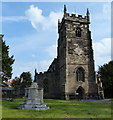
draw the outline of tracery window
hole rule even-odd
[[[79,81],[83,81],[84,83],[85,79],[85,72],[83,68],[81,67],[79,67],[76,72],[76,80]]]

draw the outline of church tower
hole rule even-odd
[[[90,14],[88,8],[85,16],[73,14],[70,15],[67,11],[65,4],[64,6],[64,13],[61,23],[59,19],[58,22],[58,31],[59,35],[58,44],[58,56],[57,56],[59,68],[59,75],[57,79],[59,80],[59,92],[62,99],[76,99],[74,98],[86,99],[90,98],[91,99],[98,98],[98,91],[95,78],[94,64],[93,53],[92,45],[91,32],[89,29],[90,19]]]
[[[48,98],[67,99],[98,99],[99,95],[98,94],[98,88],[96,83],[94,67],[93,51],[92,46],[91,31],[89,30],[90,18],[90,14],[88,8],[85,16],[67,13],[67,10],[65,4],[64,6],[64,14],[62,20],[58,20],[58,35],[59,33],[57,52],[57,58],[55,58],[49,67],[47,71],[43,73],[41,72],[38,74],[37,72],[37,76],[38,80],[36,80],[36,81],[41,89],[43,86],[44,92],[44,98]]]

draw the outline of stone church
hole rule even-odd
[[[85,16],[67,13],[67,10],[65,4],[64,7],[64,14],[62,20],[58,20],[58,35],[59,33],[57,52],[57,58],[55,58],[51,64],[46,72],[42,73],[43,72],[37,73],[35,70],[35,81],[38,83],[39,87],[44,89],[44,98],[67,99],[65,100],[81,98],[82,99],[98,99],[99,97],[99,90],[96,81],[94,66],[94,62],[92,45],[91,32],[89,29],[90,19],[90,14],[88,8]]]

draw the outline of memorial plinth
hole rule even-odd
[[[24,103],[20,105],[21,106],[17,109],[28,110],[47,110],[50,108],[46,106],[43,102],[43,89],[38,87],[37,83],[35,82],[33,82],[31,86],[32,87],[26,88],[25,97],[26,97]]]

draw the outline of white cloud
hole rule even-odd
[[[45,19],[42,15],[42,10],[37,7],[34,7],[34,5],[31,5],[28,10],[27,9],[25,13],[28,18],[28,19],[31,23],[34,28],[37,29],[37,26],[38,28],[41,23],[42,25],[42,21],[46,20]]]
[[[49,47],[46,49],[46,50],[49,55],[54,58],[58,57],[57,56],[57,45],[53,45]]]
[[[31,55],[32,58],[36,58],[37,56],[34,54]]]
[[[2,22],[7,21],[19,22],[22,21],[27,20],[27,17],[25,16],[9,16],[3,17],[5,16],[1,17],[0,16],[0,21],[4,21]]]
[[[53,28],[56,29],[57,29],[58,18],[59,19],[61,19],[63,14],[62,11],[57,12],[51,11],[49,15],[48,16],[44,16],[43,13],[43,11],[37,7],[36,7],[33,5],[31,5],[25,12],[25,16],[4,16],[0,17],[0,21],[7,21],[18,22],[27,20],[31,22],[32,27],[37,30],[41,30],[39,29],[46,30],[52,30],[53,32]]]
[[[95,42],[93,43],[94,53],[94,58],[96,61],[95,60],[96,64],[96,71],[98,68],[98,64],[99,66],[102,65],[111,60],[111,38],[105,38],[97,42]]]
[[[105,14],[107,18],[108,17],[111,16],[111,3],[106,3],[108,4],[104,4],[103,7],[103,14]]]
[[[27,9],[25,13],[28,18],[28,19],[31,23],[34,29],[35,28],[37,30],[41,29],[46,30],[51,30],[51,28],[54,28],[52,27],[56,28],[57,26],[58,19],[62,18],[62,12],[53,12],[55,11],[49,12],[51,13],[47,16],[44,16],[42,13],[43,11],[37,7],[36,7],[33,5],[31,5],[28,10]]]

